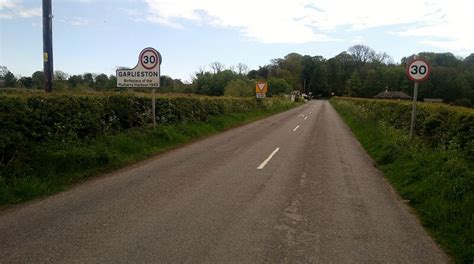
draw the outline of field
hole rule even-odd
[[[89,177],[116,169],[202,137],[288,109],[296,105],[290,101],[279,98],[268,98],[262,102],[252,98],[236,98],[193,96],[159,95],[156,100],[156,111],[157,127],[151,126],[151,98],[149,94],[119,93],[101,93],[59,94],[47,95],[39,93],[9,92],[0,94],[0,186],[0,206],[21,202],[41,196],[58,192]]]
[[[378,166],[403,198],[415,209],[425,227],[429,230],[440,245],[460,263],[471,263],[474,259],[474,110],[472,109],[433,104],[418,104],[417,120],[414,139],[409,139],[409,131],[411,104],[406,102],[343,98],[333,98],[331,102],[367,151],[376,161]]]

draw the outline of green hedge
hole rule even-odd
[[[111,95],[31,95],[0,95],[0,148],[0,176],[7,178],[22,175],[14,175],[15,167],[21,166],[28,161],[31,150],[35,145],[82,141],[101,135],[115,133],[132,128],[147,126],[151,124],[151,98],[146,96],[112,94]],[[250,111],[254,109],[264,109],[280,99],[267,100],[263,103],[251,98],[227,98],[191,97],[157,97],[156,102],[156,117],[158,125],[163,125],[184,122],[204,121],[213,116]]]
[[[417,108],[416,120],[414,134],[428,144],[434,148],[439,147],[445,149],[461,149],[470,160],[474,160],[474,109],[459,107],[455,107],[442,104],[418,103]],[[350,98],[333,98],[332,101],[339,103],[349,103],[357,107],[359,115],[364,115],[368,119],[376,120],[397,129],[409,132],[411,116],[412,106],[411,102],[405,101],[381,100]]]

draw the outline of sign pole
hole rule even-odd
[[[153,127],[156,127],[156,98],[155,87],[153,87],[152,92],[153,96],[152,97],[152,111],[153,119],[152,117],[153,121]]]
[[[414,92],[413,96],[412,113],[411,117],[410,134],[410,140],[413,136],[414,129],[416,114],[416,104],[417,100],[418,86],[418,82],[415,82],[414,85]]]

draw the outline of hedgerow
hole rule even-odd
[[[474,160],[474,109],[452,106],[441,104],[418,103],[417,108],[414,134],[419,138],[432,147],[446,149],[461,149],[470,160]],[[331,101],[338,103],[349,103],[358,108],[357,112],[366,116],[367,119],[376,120],[397,129],[408,132],[410,128],[412,106],[411,102],[403,101],[377,100],[354,98],[335,98]]]
[[[128,129],[149,126],[152,118],[151,100],[149,96],[139,96],[131,94],[87,95],[55,95],[51,96],[34,94],[27,95],[22,94],[18,95],[0,95],[0,176],[6,179],[23,175],[15,175],[20,171],[25,175],[25,170],[16,169],[22,166],[31,158],[33,148],[38,145],[78,142],[96,137],[100,135],[114,134]],[[265,103],[261,103],[252,98],[222,98],[200,97],[185,97],[157,97],[156,102],[156,119],[158,125],[165,125],[183,122],[192,122],[207,121],[210,117],[268,108],[274,102],[284,103],[279,99],[272,99]]]

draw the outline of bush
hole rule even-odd
[[[427,144],[434,148],[438,147],[444,149],[459,149],[463,151],[470,160],[474,160],[474,109],[471,109],[440,104],[418,103],[415,127],[414,133]],[[333,98],[331,102],[350,104],[357,108],[358,115],[362,115],[366,119],[372,119],[408,133],[410,125],[412,106],[411,102],[401,101],[381,100],[377,100],[353,98]]]
[[[270,78],[268,81],[268,94],[269,96],[285,94],[290,94],[292,90],[292,86],[285,79],[279,78]]]
[[[134,128],[147,126],[151,124],[151,97],[144,96],[112,94],[106,95],[52,95],[26,94],[16,95],[8,94],[0,97],[0,157],[0,176],[9,178],[22,175],[15,175],[16,168],[26,162],[32,155],[30,150],[35,146],[42,145],[66,144],[70,142],[77,142]],[[212,116],[223,115],[251,111],[259,108],[264,109],[270,107],[265,104],[258,104],[254,98],[221,98],[199,97],[157,97],[156,102],[156,118],[158,125],[166,125],[181,122],[193,122],[206,121]],[[282,103],[279,99],[273,99],[273,101]]]
[[[225,88],[224,96],[245,97],[253,97],[255,94],[254,89],[255,91],[255,81],[253,81],[242,79],[235,79],[230,82],[229,82]]]

